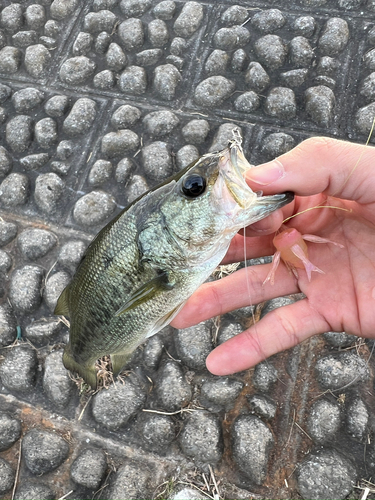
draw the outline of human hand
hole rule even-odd
[[[307,298],[274,310],[262,318],[260,322],[216,348],[207,358],[207,367],[213,374],[226,375],[249,368],[275,353],[292,347],[313,335],[329,331],[343,331],[363,337],[375,338],[375,148],[316,136],[305,141],[291,151],[270,162],[249,171],[247,181],[254,191],[261,189],[267,195],[292,190],[296,195],[294,202],[267,218],[246,229],[246,259],[272,254],[276,251],[271,243],[275,233],[284,218],[322,204],[344,209],[321,208],[308,211],[289,220],[285,225],[295,228],[303,234],[310,233],[341,243],[344,248],[329,244],[308,243],[309,259],[326,274],[313,274],[310,283],[304,270],[298,270],[298,280],[281,263],[275,274],[275,284],[263,283],[272,264],[259,265],[240,270],[221,280],[204,284],[193,295],[172,323],[175,328],[184,328],[210,318],[251,304],[255,304],[281,296],[303,292]],[[235,235],[223,264],[245,259],[243,235]]]

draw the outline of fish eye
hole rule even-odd
[[[206,185],[206,179],[200,175],[196,174],[193,174],[184,179],[182,186],[182,191],[187,197],[194,198],[199,196],[205,191]]]

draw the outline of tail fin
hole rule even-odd
[[[97,387],[97,376],[95,368],[95,363],[93,362],[90,364],[80,364],[74,360],[73,353],[72,355],[69,343],[64,349],[63,358],[63,363],[66,369],[77,373],[84,379],[86,383],[92,387],[95,391]]]

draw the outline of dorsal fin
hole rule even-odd
[[[61,294],[57,302],[54,312],[55,315],[61,315],[65,316],[70,317],[69,307],[68,303],[69,295],[69,285],[65,287],[65,288]]]

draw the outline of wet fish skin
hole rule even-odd
[[[55,312],[70,318],[70,340],[64,351],[63,361],[66,368],[81,375],[88,384],[95,388],[97,384],[95,362],[101,356],[111,354],[114,375],[118,374],[138,345],[170,322],[193,292],[206,280],[223,258],[233,237],[240,228],[263,218],[293,199],[292,193],[261,197],[241,182],[233,188],[229,183],[236,184],[236,176],[231,174],[233,151],[228,148],[222,152],[205,155],[172,178],[145,194],[124,210],[99,232],[90,245],[70,284],[65,288],[58,301]],[[186,195],[183,188],[189,181],[200,178],[205,181],[205,188],[201,195],[192,197]],[[245,199],[246,208],[241,207],[231,196],[232,191],[239,203],[241,196]]]

